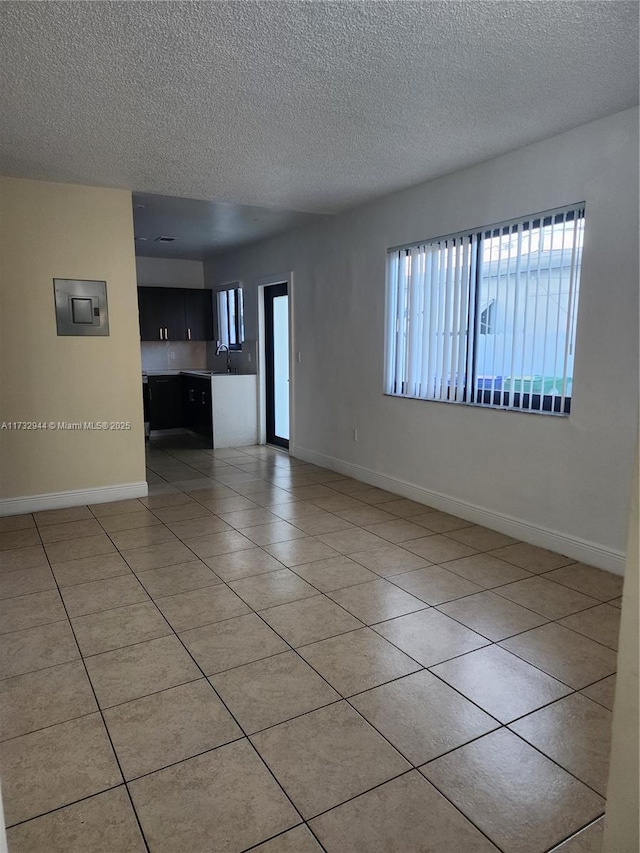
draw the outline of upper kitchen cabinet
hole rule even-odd
[[[138,287],[138,298],[141,341],[196,341],[213,340],[213,326],[212,295],[210,290],[155,287]]]

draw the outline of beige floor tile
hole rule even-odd
[[[0,532],[5,532],[30,528],[32,528],[36,526],[33,515],[31,513],[18,515],[0,517]]]
[[[5,740],[97,711],[97,705],[82,661],[73,661],[45,669],[5,679],[0,681],[0,740]]]
[[[614,599],[622,595],[624,577],[581,563],[573,564],[550,572],[546,575],[549,579],[602,601]]]
[[[213,515],[207,517],[203,517],[170,523],[168,527],[176,536],[183,540],[190,538],[200,537],[232,530],[232,527],[219,518]]]
[[[607,602],[611,605],[620,608],[622,607],[622,597],[620,597]]]
[[[356,493],[359,491],[364,491],[371,487],[369,485],[361,481],[350,478],[342,478],[332,482],[331,488],[345,495]]]
[[[397,494],[375,487],[370,487],[366,489],[358,491],[357,496],[358,500],[365,502],[372,505],[380,505],[383,509],[386,502],[397,500],[399,496]]]
[[[171,634],[171,628],[152,602],[145,602],[137,604],[129,605],[87,615],[72,619],[72,627],[83,656],[93,655]]]
[[[240,509],[223,513],[219,513],[221,519],[226,523],[234,528],[239,529],[265,524],[271,522],[278,521],[279,517],[267,509],[254,506],[254,508]]]
[[[546,572],[574,562],[571,558],[525,543],[519,543],[496,549],[491,552],[494,556],[534,573]]]
[[[421,671],[355,696],[349,702],[413,764],[418,765],[431,760],[438,756],[498,727],[497,722],[458,693],[429,672]]]
[[[492,588],[531,577],[531,573],[488,554],[481,553],[468,557],[447,562],[447,569],[485,588]]]
[[[22,528],[22,529],[0,532],[0,551],[13,550],[19,549],[25,547],[39,545],[41,540],[37,528]]]
[[[247,497],[237,495],[236,497],[201,499],[199,501],[212,512],[222,517],[226,514],[239,511],[252,510],[258,509],[257,505]],[[233,525],[228,519],[224,518],[222,519]]]
[[[23,821],[119,784],[122,779],[100,715],[96,713],[63,723],[4,742],[0,744],[0,763],[3,773],[3,802],[7,826]]]
[[[435,510],[422,504],[406,499],[398,499],[393,501],[385,502],[384,510],[398,517],[405,518],[411,518],[413,519],[417,516],[423,515],[429,512],[434,512]]]
[[[37,568],[48,567],[48,561],[42,546],[40,544],[31,546],[8,550],[0,552],[0,573],[8,572],[33,568]]]
[[[351,632],[298,648],[298,653],[343,696],[350,696],[418,670],[421,666],[367,627]]]
[[[387,543],[374,549],[355,552],[349,557],[379,575],[384,577],[388,577],[430,565],[429,561],[415,554],[411,553],[403,547]]]
[[[156,604],[176,632],[183,631],[237,616],[250,612],[250,608],[232,591],[224,585],[215,585],[157,599]]]
[[[620,610],[607,604],[603,604],[572,615],[560,620],[560,624],[615,650],[618,648],[618,638],[620,627]]]
[[[544,624],[548,619],[489,591],[482,592],[440,605],[438,609],[475,631],[495,642]]]
[[[403,544],[410,551],[424,558],[430,562],[435,564],[458,559],[469,556],[476,553],[475,549],[442,535],[432,534],[419,539],[412,540]]]
[[[354,525],[349,521],[330,513],[319,510],[317,511],[323,514],[305,516],[291,520],[293,524],[302,531],[309,535],[318,536],[316,535],[337,532],[345,530],[354,529]]]
[[[95,519],[87,519],[83,520],[50,525],[40,528],[39,532],[43,543],[46,544],[65,541],[103,533],[103,529]]]
[[[327,853],[343,853],[348,850],[372,853],[429,853],[458,850],[467,853],[497,853],[497,849],[435,789],[416,770],[389,782],[342,805],[311,821],[310,825],[321,841]]]
[[[472,522],[444,512],[434,510],[430,512],[421,515],[418,522],[421,526],[436,533],[444,534],[446,532],[459,530],[465,528],[471,528],[475,526]]]
[[[201,673],[178,639],[174,635],[152,640],[90,657],[84,660],[101,708],[106,708],[201,678]]]
[[[424,602],[394,585],[384,578],[376,578],[376,580],[337,590],[327,593],[329,597],[364,623],[369,625],[420,610],[426,607]]]
[[[195,502],[191,497],[174,488],[167,486],[163,486],[163,492],[158,494],[151,494],[151,488],[149,497],[140,499],[143,504],[151,510],[160,518],[156,510],[183,505],[193,505]],[[171,489],[165,492],[164,488]]]
[[[254,548],[208,558],[203,561],[223,580],[228,583],[232,581],[282,569],[284,565],[260,548]]]
[[[305,818],[309,818],[391,778],[409,769],[410,765],[355,711],[345,703],[338,703],[304,715],[252,736],[251,740],[289,796]]]
[[[312,500],[334,496],[335,492],[328,487],[321,484],[309,484],[311,485],[297,486],[292,486],[291,491],[297,500]]]
[[[180,638],[206,675],[210,675],[288,650],[288,645],[255,614],[250,614],[208,625],[181,633]]]
[[[122,555],[130,567],[135,571],[141,571],[188,562],[194,560],[194,553],[184,544],[176,539],[175,541],[123,551]]]
[[[600,818],[589,826],[584,829],[559,846],[554,848],[550,853],[603,853],[604,818]]]
[[[60,587],[65,587],[104,579],[132,573],[130,569],[120,554],[115,552],[108,554],[82,558],[54,564],[53,569],[56,580]]]
[[[45,549],[48,559],[52,564],[80,558],[115,552],[116,548],[109,537],[105,533],[101,533],[76,539],[71,539],[45,545]]]
[[[8,633],[38,626],[67,619],[58,590],[52,589],[8,599],[0,600],[0,634]]]
[[[608,709],[613,710],[615,694],[616,675],[611,675],[592,685],[583,689],[581,693]]]
[[[134,575],[130,574],[119,576],[63,588],[61,594],[70,617],[75,617],[149,600],[147,593]]]
[[[3,653],[0,657],[0,679],[46,668],[77,659],[80,657],[68,620],[38,626],[3,635],[2,644]]]
[[[617,655],[614,651],[562,626],[551,623],[503,641],[500,645],[561,681],[578,690],[615,672]]]
[[[89,507],[94,516],[98,518],[128,513],[144,512],[145,506],[140,500],[133,498],[90,505]]]
[[[7,599],[56,588],[55,580],[51,569],[47,566],[0,573],[0,600]]]
[[[260,546],[298,539],[307,536],[303,531],[286,521],[278,519],[276,521],[243,529],[242,533],[254,543]]]
[[[316,595],[311,597],[270,608],[259,613],[264,620],[293,647],[305,645],[363,627],[360,621],[324,595]]]
[[[120,786],[14,827],[8,831],[8,840],[11,853],[106,853],[145,853],[146,849],[134,812],[124,786]]]
[[[340,553],[349,555],[353,553],[365,550],[370,550],[387,544],[384,540],[365,530],[355,528],[350,530],[340,531],[334,533],[324,534],[316,537],[322,542]]]
[[[312,502],[295,500],[297,501],[289,502],[272,506],[270,511],[277,516],[295,524],[295,519],[307,518],[316,515],[326,515],[327,513]]]
[[[376,625],[375,630],[424,666],[429,667],[437,663],[487,645],[488,641],[484,638],[441,613],[432,609],[428,609]]]
[[[396,575],[391,578],[393,584],[411,593],[428,604],[434,605],[473,594],[482,591],[482,587],[455,574],[440,566],[432,566],[406,573]]]
[[[501,722],[508,723],[569,693],[569,689],[563,684],[498,646],[491,646],[443,663],[433,668],[435,674]]]
[[[112,532],[109,534],[116,547],[121,551],[146,547],[177,541],[177,538],[165,524],[157,523],[159,524],[144,527],[140,527]]]
[[[252,748],[245,740],[219,748],[132,782],[130,788],[134,804],[150,847],[156,853],[175,853],[179,851],[241,851],[299,823],[299,816]]]
[[[94,516],[87,506],[76,506],[67,508],[48,510],[34,513],[33,517],[38,527],[85,520],[94,518]]]
[[[546,755],[604,797],[606,793],[610,753],[612,712],[580,694],[573,694],[512,724],[510,728]]]
[[[517,543],[516,539],[485,527],[474,525],[458,530],[458,529],[448,532],[449,537],[457,541],[468,545],[481,552],[508,546]]]
[[[371,523],[367,525],[365,529],[374,534],[394,544],[400,544],[410,540],[424,537],[425,533],[425,528],[408,520],[395,518],[387,513],[392,519],[381,523]]]
[[[186,540],[185,543],[196,555],[202,559],[219,555],[247,549],[254,547],[254,543],[249,539],[239,532],[231,529],[231,530],[224,532]]]
[[[317,590],[296,574],[288,569],[282,569],[231,582],[230,587],[251,607],[256,610],[260,610],[319,594]]]
[[[584,610],[597,604],[597,600],[555,583],[542,576],[534,576],[494,589],[497,594],[551,619],[558,619],[576,612]]]
[[[243,733],[205,679],[167,689],[104,711],[105,721],[124,774],[127,780],[155,771],[241,737]]]
[[[312,834],[306,826],[301,825],[278,836],[252,849],[251,853],[322,853],[322,849]]]
[[[431,782],[506,853],[541,853],[601,814],[604,809],[604,800],[584,785],[507,730],[502,729],[487,735],[424,766],[421,770]]]
[[[336,556],[339,552],[313,537],[308,537],[303,539],[299,539],[267,546],[265,550],[286,566],[291,567]]]
[[[395,516],[378,507],[368,505],[359,509],[341,510],[336,514],[345,522],[362,527],[373,525],[385,522],[392,522],[397,520]]]
[[[378,575],[370,571],[347,556],[336,556],[336,557],[301,565],[295,568],[295,572],[321,591],[326,592],[378,579]]]
[[[185,563],[137,573],[137,577],[152,598],[159,598],[209,586],[221,584],[220,578],[202,562],[197,560]]]
[[[211,513],[210,509],[192,498],[187,501],[183,501],[177,505],[173,503],[163,507],[152,508],[154,513],[163,523],[167,524],[179,521],[205,517],[206,518],[210,517]]]
[[[156,526],[161,524],[160,520],[151,512],[142,507],[140,511],[104,516],[99,519],[101,525],[104,530],[109,533],[150,526]]]
[[[286,652],[255,662],[210,677],[210,681],[246,733],[251,734],[339,700],[340,696],[294,652]]]

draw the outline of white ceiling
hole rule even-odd
[[[391,191],[430,179],[637,104],[638,100],[638,3],[613,0],[519,0],[515,2],[376,0],[365,2],[219,2],[0,2],[0,172],[8,175],[131,188],[139,192],[312,213],[333,213]]]

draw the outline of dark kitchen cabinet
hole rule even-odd
[[[213,340],[212,292],[208,290],[152,287],[138,287],[138,301],[141,341],[163,341]]]
[[[148,377],[147,390],[150,430],[156,430],[175,429],[183,426],[181,383],[181,375],[158,375]]]
[[[212,442],[213,436],[211,378],[198,377],[183,373],[181,379],[182,408],[183,424],[185,428],[205,437]]]

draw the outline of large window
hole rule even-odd
[[[227,346],[229,350],[241,350],[244,337],[243,308],[243,295],[241,287],[217,292],[218,335],[220,344]]]
[[[424,399],[565,414],[570,413],[580,272],[584,230],[584,203],[492,227],[475,230],[389,251],[387,279],[387,336],[385,390],[388,394]]]

